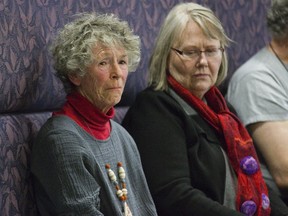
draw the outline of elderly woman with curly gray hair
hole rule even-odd
[[[31,169],[33,176],[35,193],[38,209],[41,215],[107,215],[119,216],[126,215],[148,216],[157,215],[144,175],[138,151],[134,141],[122,126],[112,120],[115,112],[114,106],[120,101],[124,88],[128,72],[135,70],[140,60],[140,38],[132,32],[126,21],[122,21],[114,15],[110,14],[97,15],[93,14],[82,14],[78,18],[64,26],[53,43],[51,49],[54,62],[54,67],[58,75],[63,82],[68,94],[66,102],[61,109],[53,113],[52,117],[42,127],[33,146],[32,153]]]

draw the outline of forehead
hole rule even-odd
[[[123,46],[119,45],[108,45],[110,46],[100,44],[96,44],[93,49],[93,54],[96,56],[104,56],[111,55],[122,56],[126,56],[126,51]]]
[[[181,44],[185,44],[198,45],[204,45],[202,44],[209,45],[219,45],[220,43],[221,42],[217,39],[209,37],[209,35],[202,30],[202,29],[195,21],[191,20],[186,24],[186,25],[182,32],[182,33],[178,39],[177,38],[176,43]]]

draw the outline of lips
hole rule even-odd
[[[114,91],[121,91],[124,89],[121,87],[116,86],[118,87],[111,87],[107,88],[107,90]]]
[[[118,86],[114,87],[110,87],[107,89],[122,89],[122,87],[121,86]]]
[[[194,74],[194,76],[199,77],[209,76],[209,74]]]

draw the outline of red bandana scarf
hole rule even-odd
[[[267,188],[262,177],[257,156],[250,136],[247,131],[236,116],[230,112],[222,95],[216,87],[212,87],[205,95],[205,99],[207,100],[208,106],[201,100],[192,94],[175,80],[172,76],[168,74],[168,82],[173,90],[185,100],[189,104],[198,111],[199,115],[203,117],[217,132],[222,142],[226,143],[227,153],[231,164],[238,177],[238,183],[236,201],[237,210],[249,216],[255,215],[260,216],[266,216],[270,215],[270,201],[269,201]]]

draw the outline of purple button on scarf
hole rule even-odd
[[[268,197],[268,196],[263,193],[262,194],[262,208],[266,210],[267,209],[268,209],[270,205],[270,201]]]
[[[241,206],[241,207],[240,211],[247,216],[253,216],[255,213],[257,209],[257,206],[255,202],[251,200],[247,200],[249,201],[245,201]]]
[[[244,173],[248,175],[251,175],[257,172],[259,168],[257,161],[251,156],[247,156],[243,158],[240,163],[240,166]]]

